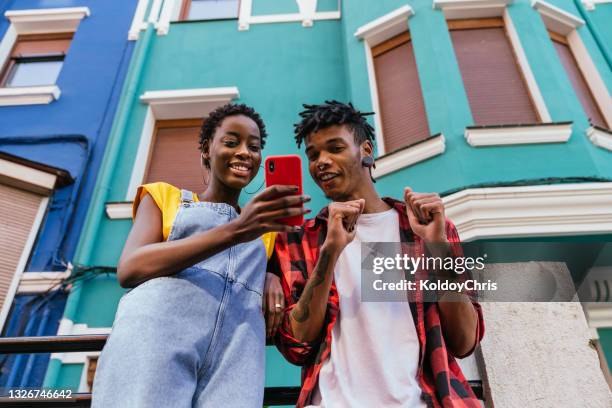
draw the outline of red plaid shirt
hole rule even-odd
[[[328,210],[325,206],[315,218],[306,221],[301,232],[276,235],[275,252],[270,261],[269,270],[280,276],[287,306],[284,312],[283,321],[276,335],[276,346],[289,362],[302,366],[302,388],[296,407],[303,407],[309,404],[318,381],[318,376],[323,364],[330,356],[332,336],[332,330],[337,320],[339,308],[339,296],[334,282],[331,286],[323,332],[317,342],[301,342],[294,337],[288,316],[300,297],[308,278],[312,273],[319,256],[319,249],[326,238]],[[417,292],[409,302],[420,345],[420,352],[417,379],[422,390],[422,398],[429,407],[481,407],[454,358],[446,347],[441,327],[439,311],[437,303],[421,301],[424,294]],[[382,199],[399,213],[400,238],[403,243],[410,243],[422,247],[423,241],[411,231],[404,203],[390,198]],[[484,323],[479,303],[473,303],[478,315],[477,336],[477,343],[482,339],[484,332]],[[452,222],[446,220],[446,232],[449,242],[459,242],[459,236]]]

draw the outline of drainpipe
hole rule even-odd
[[[104,206],[111,187],[115,165],[127,134],[128,121],[132,114],[133,107],[138,99],[137,93],[154,32],[153,24],[148,24],[147,28],[142,34],[135,49],[133,58],[129,66],[117,111],[118,113],[110,133],[99,176],[88,211],[74,259],[75,263],[87,265],[91,262],[95,240],[104,215]],[[68,297],[64,313],[63,320],[74,321],[78,310],[82,289],[82,283],[76,283]],[[44,387],[54,388],[57,384],[60,369],[62,364],[60,360],[52,358],[49,363],[43,386]]]
[[[582,3],[582,0],[573,0],[583,20],[585,20],[587,28],[593,37],[597,45],[601,51],[609,67],[612,71],[612,57],[611,57],[605,42],[604,42],[599,34],[595,28],[594,30],[594,25],[587,11]]]

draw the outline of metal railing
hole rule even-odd
[[[0,337],[0,354],[58,353],[63,352],[82,352],[101,351],[109,335],[79,335],[77,336],[51,336],[29,337]],[[0,397],[0,406],[9,407],[69,407],[73,408],[90,407],[91,401],[91,393],[73,393],[71,398],[61,399],[28,399]],[[299,395],[300,387],[266,387],[264,393],[264,405],[270,406],[289,405],[295,405]],[[483,399],[482,381],[469,381],[470,385],[479,399]]]

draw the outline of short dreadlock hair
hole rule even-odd
[[[267,134],[265,125],[259,114],[252,108],[244,104],[231,104],[231,103],[219,107],[211,112],[210,114],[203,124],[200,131],[199,146],[201,151],[203,151],[204,143],[206,140],[211,141],[215,131],[226,117],[237,115],[243,115],[248,117],[254,121],[259,129],[262,149],[264,147]]]
[[[295,138],[298,148],[308,135],[333,125],[345,125],[352,131],[355,141],[359,145],[365,141],[368,140],[374,143],[375,139],[373,127],[366,121],[366,116],[373,115],[373,112],[361,112],[353,107],[352,102],[347,104],[333,100],[327,100],[324,104],[314,105],[303,104],[304,110],[299,114],[302,118],[301,122],[294,125]]]

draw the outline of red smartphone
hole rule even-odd
[[[274,185],[293,185],[298,186],[298,191],[293,195],[302,195],[302,175],[301,158],[297,155],[282,155],[278,156],[270,156],[265,159],[265,179],[266,187]],[[278,219],[278,222],[288,225],[295,226],[301,226],[304,221],[303,215],[295,216]]]

